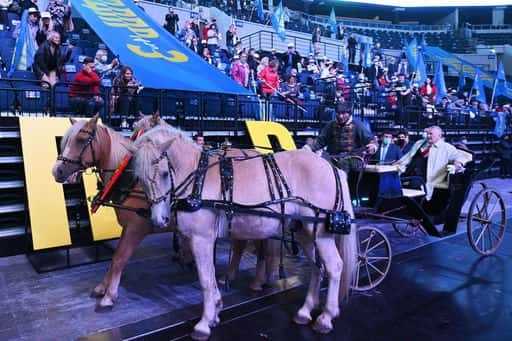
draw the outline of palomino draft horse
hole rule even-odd
[[[94,167],[98,170],[101,181],[106,183],[125,156],[126,152],[125,146],[130,146],[133,142],[120,134],[98,123],[98,115],[88,121],[71,119],[71,125],[61,141],[61,154],[55,164],[52,171],[55,180],[60,183],[70,183],[78,181],[79,175],[89,167]],[[109,269],[104,278],[92,291],[92,296],[100,298],[99,307],[108,308],[113,306],[118,296],[118,290],[123,270],[134,251],[147,234],[153,232],[151,221],[138,215],[134,210],[115,209],[118,222],[122,227],[122,234],[116,249]],[[127,196],[122,205],[135,209],[149,209],[149,204],[137,185]],[[156,115],[148,115],[140,119],[135,125],[137,129],[149,129],[166,123]],[[258,260],[257,269],[257,276],[251,285],[252,289],[260,289],[266,280],[265,273],[265,261]],[[228,275],[229,279],[233,279],[238,268],[243,247],[236,244],[232,247],[235,251]],[[159,229],[159,232],[175,231],[175,225],[171,222],[165,229]],[[186,256],[187,248],[181,248],[184,254],[182,257]]]
[[[268,157],[255,157],[229,158],[230,167],[218,156],[202,151],[188,136],[173,127],[158,127],[141,136],[132,147],[127,146],[134,153],[136,174],[151,204],[151,218],[155,226],[166,226],[175,212],[177,216],[177,227],[190,244],[194,257],[203,294],[203,313],[201,319],[194,327],[192,338],[205,339],[209,337],[212,327],[219,323],[219,313],[222,308],[221,295],[216,282],[213,256],[215,239],[227,228],[234,239],[266,239],[282,234],[294,219],[302,219],[302,227],[296,232],[305,252],[312,261],[316,260],[304,305],[298,311],[294,319],[298,324],[308,324],[312,321],[311,312],[319,303],[319,291],[323,269],[328,277],[327,300],[322,313],[316,320],[313,327],[317,332],[326,333],[332,330],[332,320],[338,316],[340,299],[347,296],[352,282],[357,257],[356,233],[354,225],[346,235],[336,235],[328,231],[328,209],[354,216],[345,173],[332,167],[327,161],[310,152],[300,150],[281,152]],[[272,200],[276,193],[284,194],[285,188],[289,195],[283,200]],[[172,136],[163,144],[158,143],[162,136]],[[238,209],[253,207],[251,212]],[[271,215],[276,212],[283,213],[279,215]]]

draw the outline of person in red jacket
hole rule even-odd
[[[70,102],[71,106],[77,114],[88,116],[98,113],[104,104],[104,100],[100,96],[100,79],[94,70],[94,60],[90,57],[86,57],[83,62],[83,67],[81,71],[77,73],[74,80],[70,86],[69,91]]]
[[[275,90],[279,88],[279,83],[278,66],[275,61],[271,61],[268,66],[261,71],[259,75],[259,79],[261,80],[261,89],[262,95],[268,99],[271,96],[275,94]]]
[[[420,91],[420,95],[422,96],[423,104],[426,105],[434,105],[435,103],[436,98],[437,90],[435,86],[432,81],[432,77],[428,76],[425,81],[425,83],[421,86]]]

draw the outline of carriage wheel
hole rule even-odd
[[[393,222],[392,225],[393,228],[400,236],[405,237],[411,237],[417,235],[421,232],[421,233],[426,234],[425,230],[421,227],[421,222],[417,221],[405,221],[403,222]]]
[[[392,257],[391,252],[391,246],[386,236],[379,230],[373,227],[367,226],[358,229],[358,255],[355,278],[353,289],[357,291],[364,291],[372,289],[378,286],[386,276],[389,271]]]
[[[507,221],[506,216],[505,204],[503,199],[499,193],[495,190],[490,188],[484,188],[477,194],[471,203],[467,220],[467,232],[470,244],[475,251],[483,255],[489,255],[495,253],[503,240]]]

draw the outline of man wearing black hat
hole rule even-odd
[[[377,150],[378,146],[375,137],[365,125],[360,120],[352,118],[352,105],[347,102],[341,102],[336,105],[336,119],[328,123],[322,130],[320,134],[311,148],[315,152],[327,146],[327,153],[332,156],[335,156],[342,153],[348,153],[356,151],[363,150],[370,154],[374,154]]]

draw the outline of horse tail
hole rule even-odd
[[[352,223],[349,235],[341,235],[338,239],[338,251],[342,260],[343,264],[341,279],[339,296],[341,301],[347,299],[352,285],[353,284],[357,262],[358,251],[357,248],[357,236],[356,225]],[[343,210],[350,214],[351,217],[354,218],[354,214],[349,191],[346,173],[340,170],[339,169],[343,202]]]

